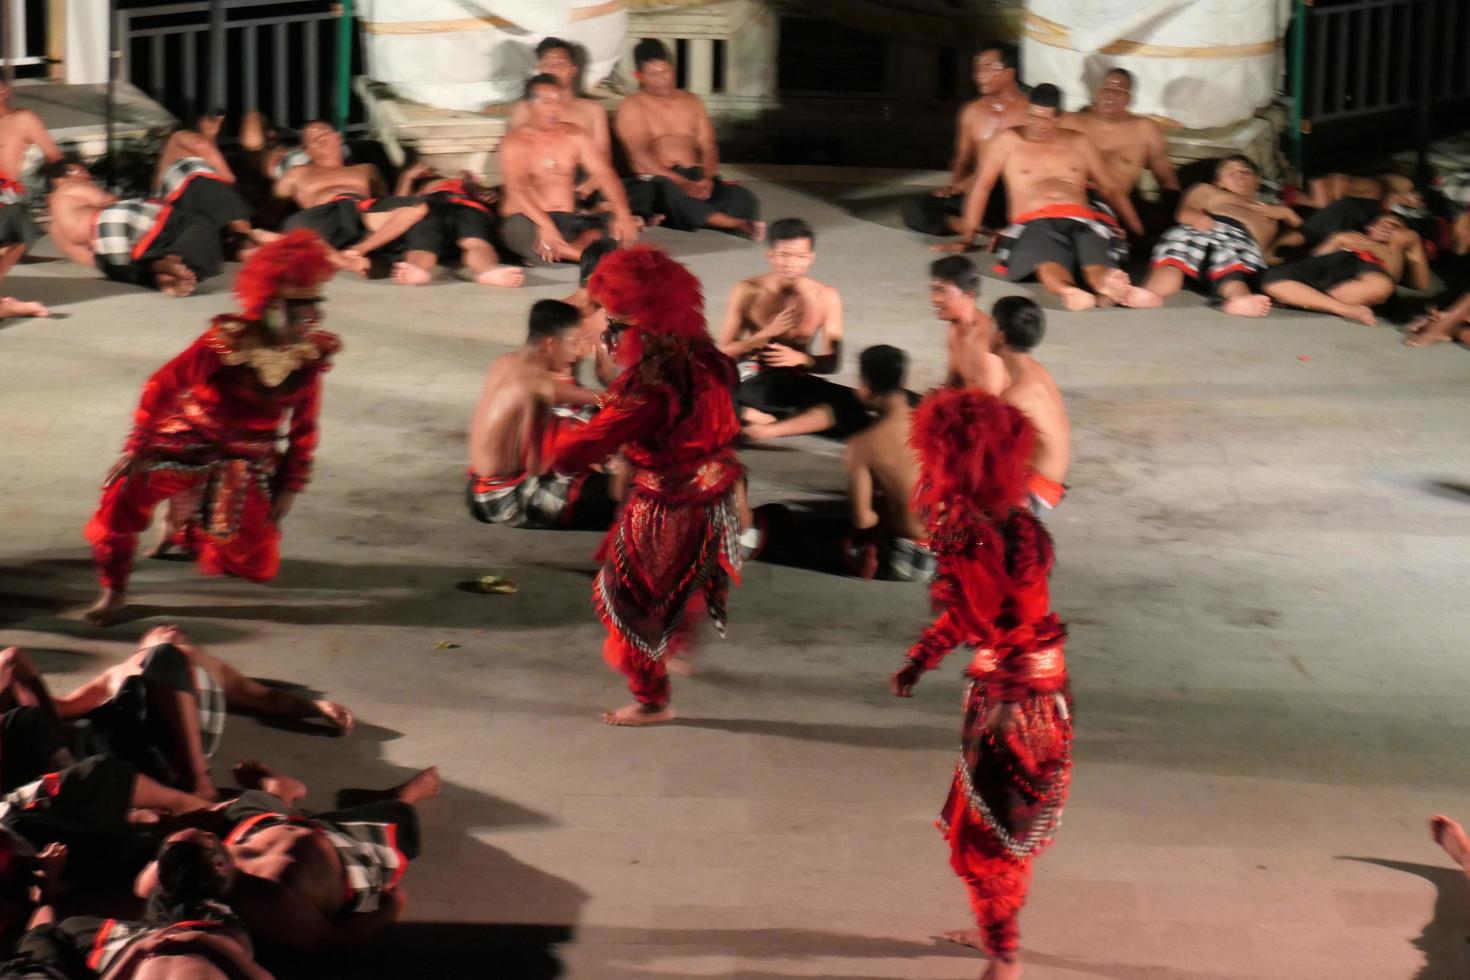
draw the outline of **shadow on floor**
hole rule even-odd
[[[757,719],[721,719],[681,716],[672,724],[680,727],[779,737],[800,741],[829,743],[843,746],[905,750],[942,750],[954,748],[958,740],[955,726],[929,726],[908,724],[888,727],[814,723]]]
[[[1470,948],[1467,944],[1467,936],[1470,932],[1470,894],[1465,873],[1456,868],[1357,856],[1339,856],[1339,860],[1355,861],[1413,875],[1431,883],[1436,888],[1436,899],[1432,918],[1421,930],[1413,945],[1425,954],[1425,965],[1414,975],[1414,980],[1461,980],[1470,975]]]

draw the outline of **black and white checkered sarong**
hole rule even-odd
[[[112,265],[125,266],[134,262],[134,252],[154,228],[166,221],[170,209],[167,205],[157,202],[133,199],[120,201],[100,211],[96,221],[92,250],[99,260]]]
[[[902,537],[896,537],[890,540],[888,555],[888,576],[897,581],[910,581],[927,582],[933,578],[936,562],[934,554],[926,547],[913,539]]]
[[[190,179],[200,174],[217,176],[217,171],[201,157],[187,157],[175,161],[162,175],[153,195],[156,199],[172,201],[179,195]]]
[[[1190,278],[1208,278],[1212,283],[1232,274],[1252,275],[1263,270],[1266,264],[1259,245],[1246,227],[1232,218],[1212,215],[1213,227],[1207,232],[1182,224],[1172,227],[1161,236],[1152,254],[1151,267],[1168,266],[1180,269]]]
[[[542,476],[525,474],[520,477],[499,478],[470,476],[467,497],[472,516],[481,521],[521,528],[548,528],[561,526],[568,507],[576,497],[583,478],[551,473]]]

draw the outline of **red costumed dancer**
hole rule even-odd
[[[678,652],[702,603],[723,635],[726,597],[731,579],[738,579],[740,521],[736,493],[744,472],[732,448],[741,430],[730,395],[738,377],[734,363],[717,349],[706,331],[700,282],[684,267],[653,247],[640,246],[613,252],[602,261],[588,283],[589,300],[605,309],[608,320],[607,344],[622,367],[592,422],[564,430],[555,441],[548,467],[565,472],[582,471],[620,452],[633,468],[629,493],[617,521],[598,553],[604,563],[594,584],[594,605],[608,632],[603,654],[610,665],[626,675],[636,703],[602,716],[614,725],[646,725],[673,718],[666,658]]]
[[[87,618],[104,625],[113,621],[124,606],[139,533],[148,527],[157,504],[169,499],[171,538],[194,552],[203,571],[266,582],[279,570],[279,526],[295,495],[307,484],[317,441],[322,377],[341,344],[336,336],[318,328],[321,285],[335,273],[326,248],[314,232],[294,231],[254,252],[238,276],[235,289],[242,307],[239,315],[218,315],[207,332],[147,380],[123,456],[106,478],[98,510],[86,527],[103,589]],[[283,419],[290,414],[285,452],[278,449]]]
[[[1050,608],[1048,580],[1053,560],[1052,541],[1040,521],[1026,508],[1027,478],[1034,437],[1032,425],[1019,410],[986,393],[970,390],[947,390],[930,395],[915,412],[911,439],[921,458],[921,477],[914,504],[926,517],[938,567],[930,592],[938,616],[910,651],[907,664],[892,679],[893,693],[908,697],[921,675],[961,644],[972,650],[960,758],[939,825],[951,846],[951,866],[966,883],[979,930],[950,934],[951,939],[986,950],[993,958],[984,978],[1012,978],[1020,974],[1018,917],[1029,886],[1032,858],[1050,843],[1058,826],[1070,781],[1072,728],[1063,625]]]

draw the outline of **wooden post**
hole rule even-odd
[[[48,59],[47,76],[49,81],[58,82],[63,80],[64,74],[66,23],[66,0],[47,0],[47,48],[46,55]]]

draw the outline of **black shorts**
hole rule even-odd
[[[784,420],[818,406],[829,406],[835,418],[834,425],[821,434],[830,438],[843,439],[866,428],[870,423],[870,416],[851,388],[836,384],[810,372],[791,368],[771,368],[762,370],[737,385],[734,398],[738,406],[749,407]]]
[[[1073,272],[1095,265],[1117,268],[1119,264],[1112,252],[1112,242],[1095,231],[1085,222],[1069,218],[1035,218],[1024,225],[1019,236],[1011,242],[1005,273],[1010,282],[1019,282],[1031,278],[1042,263],[1056,263]]]
[[[665,216],[664,226],[675,230],[692,231],[705,227],[712,215],[719,213],[741,220],[756,220],[760,214],[759,200],[747,188],[725,182],[715,177],[710,197],[704,201],[692,198],[666,177],[658,176],[649,181],[657,188],[657,211]],[[675,167],[670,168],[687,180],[701,181],[704,176],[702,167]]]
[[[511,252],[532,265],[545,266],[555,264],[547,262],[537,253],[536,246],[540,238],[540,229],[530,218],[522,213],[503,218],[500,229],[502,240]],[[548,216],[563,239],[569,243],[590,229],[606,231],[608,217],[603,214],[549,212]]]
[[[441,264],[455,264],[461,259],[461,242],[468,239],[482,240],[493,245],[497,230],[495,217],[489,212],[467,205],[446,200],[438,195],[430,195],[427,200],[429,211],[426,217],[411,227],[404,237],[404,250],[433,252]]]
[[[1261,285],[1263,289],[1276,282],[1293,281],[1301,283],[1324,293],[1339,285],[1359,278],[1366,274],[1375,273],[1388,277],[1388,272],[1379,264],[1365,260],[1353,252],[1344,250],[1287,263],[1270,270],[1263,275]]]
[[[97,268],[108,278],[128,284],[157,288],[156,278],[150,265],[170,255],[177,255],[201,282],[219,274],[223,268],[225,257],[218,229],[198,213],[170,206],[162,227],[144,252],[125,265],[112,264],[97,256]]]
[[[0,206],[0,246],[21,245],[28,248],[41,237],[41,233],[23,202]]]
[[[190,179],[172,202],[175,207],[198,214],[218,229],[223,230],[234,221],[250,221],[252,214],[250,207],[233,184],[200,174]]]

